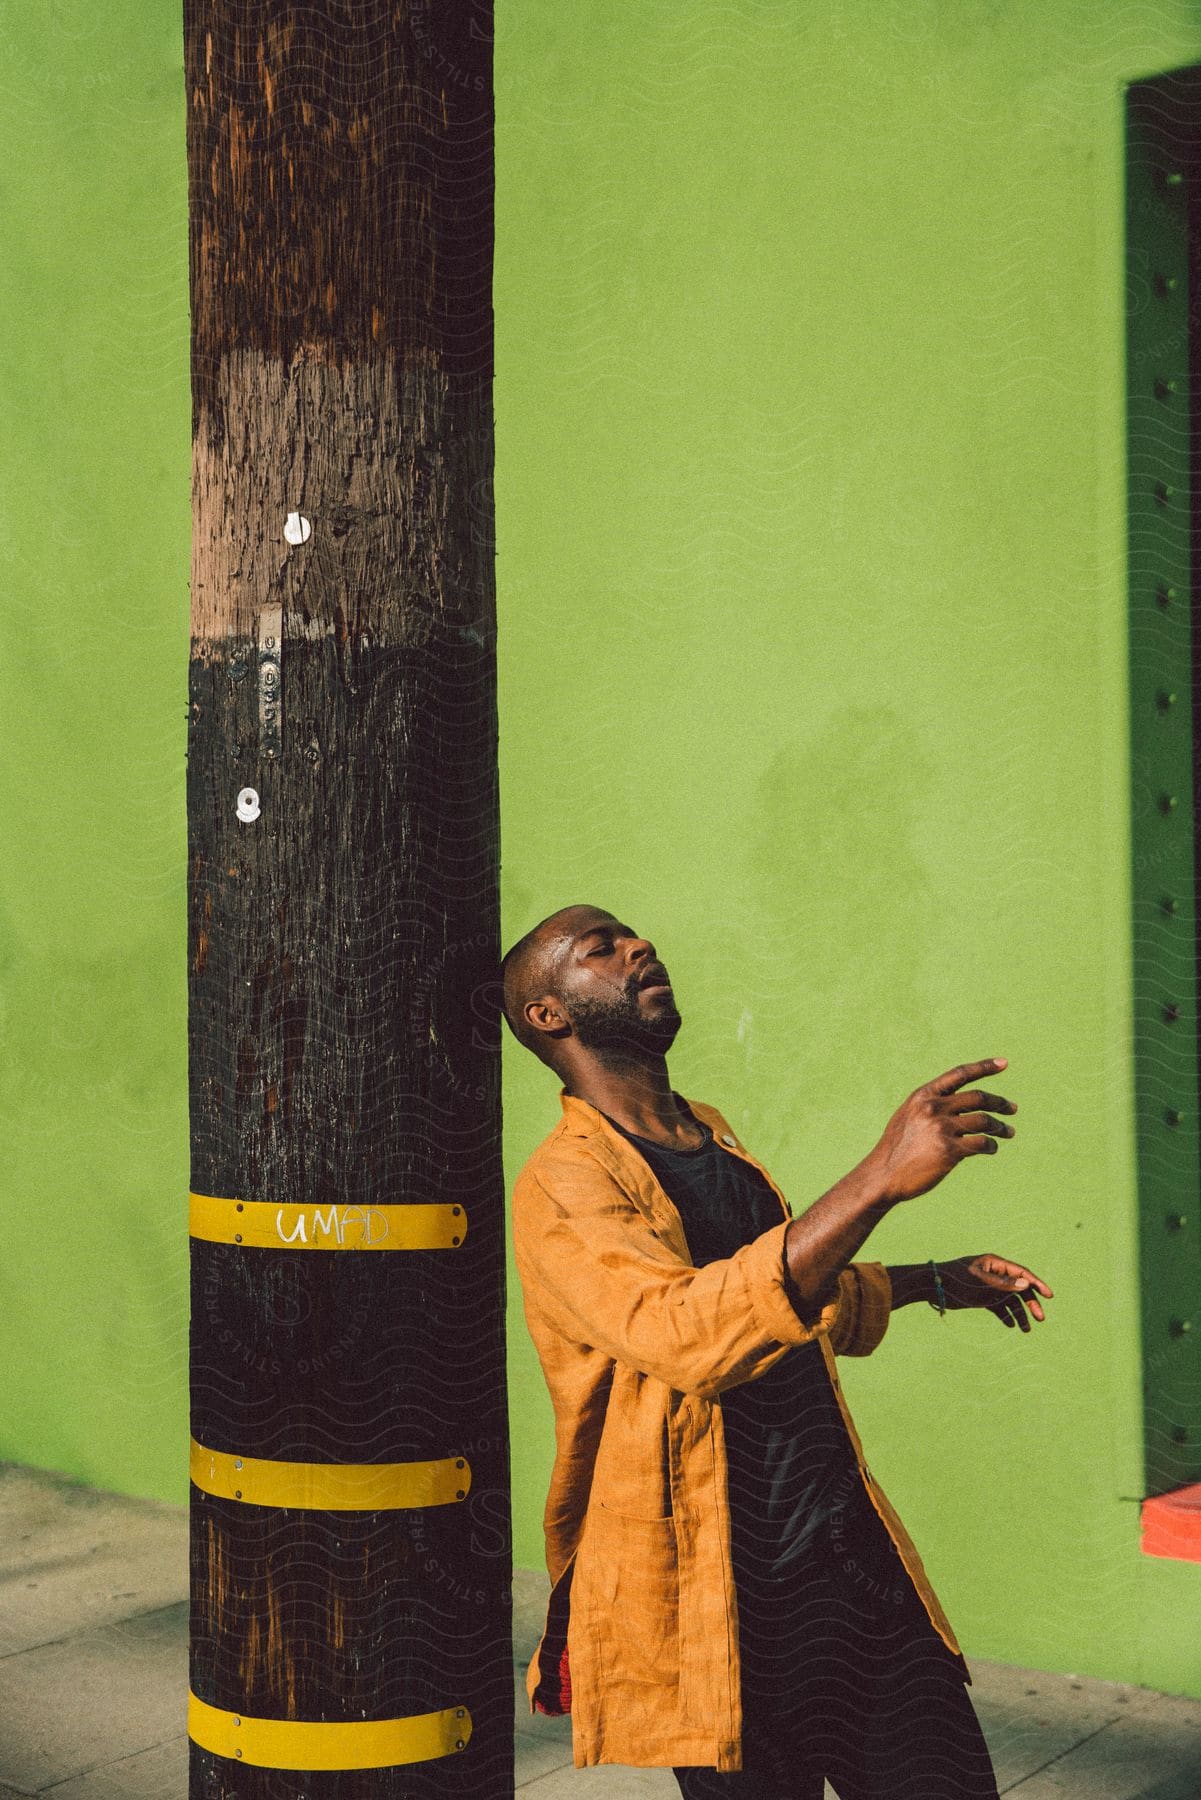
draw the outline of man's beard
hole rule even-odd
[[[682,1019],[674,1001],[651,1014],[642,1009],[636,988],[619,1001],[610,1003],[568,997],[566,1001],[574,1034],[582,1045],[591,1051],[606,1065],[618,1065],[632,1061],[644,1062],[648,1057],[667,1055],[682,1024]]]

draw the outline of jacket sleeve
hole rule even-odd
[[[869,1354],[878,1346],[886,1331],[891,1313],[892,1285],[885,1264],[874,1262],[853,1262],[843,1269],[839,1278],[839,1306],[829,1332],[831,1348],[838,1354],[857,1356]]]
[[[838,1291],[808,1323],[793,1306],[784,1286],[783,1239],[789,1220],[785,1218],[729,1257],[695,1268],[664,1244],[620,1184],[596,1159],[584,1154],[560,1170],[544,1163],[536,1170],[527,1166],[518,1176],[513,1195],[513,1250],[527,1305],[537,1305],[554,1328],[572,1340],[594,1348],[679,1390],[707,1397],[765,1374],[792,1345],[807,1342],[830,1330],[846,1300],[841,1278]]]

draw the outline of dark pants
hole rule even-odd
[[[684,1800],[822,1800],[826,1778],[842,1800],[997,1800],[997,1787],[989,1753],[967,1689],[967,1667],[939,1638],[880,1521],[874,1515],[851,1542],[826,1550],[784,1581],[768,1581],[746,1570],[738,1582],[744,1723],[742,1771],[687,1766],[674,1769]]]

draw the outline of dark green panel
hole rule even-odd
[[[1146,1493],[1155,1494],[1201,1478],[1201,1221],[1199,1204],[1196,822],[1193,573],[1196,556],[1196,309],[1201,301],[1189,239],[1196,241],[1201,70],[1185,70],[1128,89],[1127,202],[1130,649],[1135,1079],[1144,1359]]]

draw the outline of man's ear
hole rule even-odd
[[[527,1002],[524,1016],[533,1028],[541,1032],[552,1032],[567,1026],[568,1022],[561,1013],[556,1002],[552,999]]]

